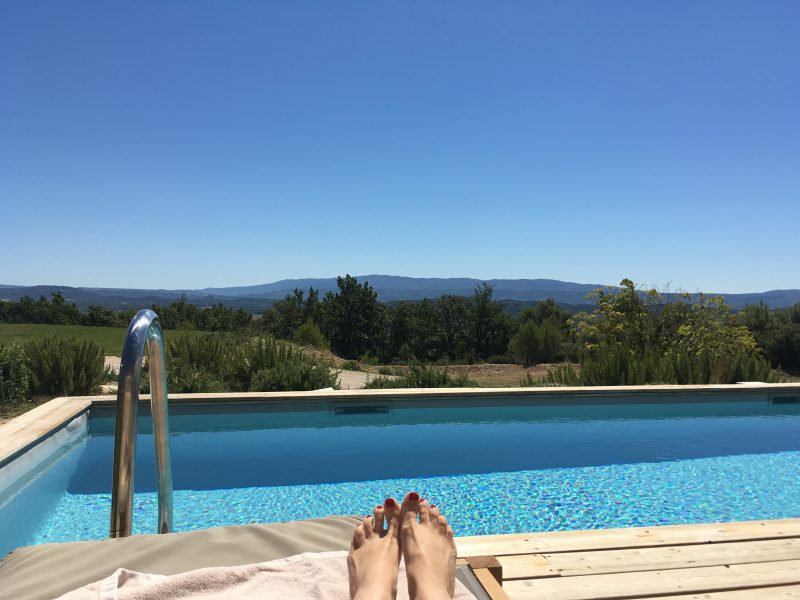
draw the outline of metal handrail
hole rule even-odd
[[[166,363],[163,337],[158,316],[151,310],[145,309],[139,311],[131,321],[124,344],[120,367],[117,404],[110,530],[109,537],[114,538],[131,536],[133,504],[135,450],[137,434],[137,417],[143,353],[147,343],[149,359],[152,422],[156,454],[158,503],[158,533],[168,533],[172,526],[172,479],[169,436],[167,394]]]

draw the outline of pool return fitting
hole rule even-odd
[[[172,527],[173,515],[172,494],[173,490],[169,437],[166,361],[162,330],[157,314],[150,309],[139,310],[131,321],[125,340],[121,360],[117,398],[111,513],[109,538],[130,537],[132,526],[134,469],[137,432],[137,418],[143,354],[146,344],[148,348],[152,420],[156,454],[158,509],[158,533],[169,533]]]

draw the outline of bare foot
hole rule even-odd
[[[398,522],[399,507],[394,499],[387,499],[386,504],[375,507],[372,517],[367,517],[356,527],[347,560],[349,577],[350,598],[354,600],[379,600],[394,599],[396,595],[400,552],[398,540],[399,520]],[[388,527],[383,526],[386,520]]]
[[[455,570],[456,550],[452,528],[448,524],[446,518],[440,514],[437,508],[429,506],[426,500],[421,500],[416,492],[410,492],[402,502],[400,534],[402,552],[405,560],[410,600],[430,600],[449,599],[453,597],[455,586]]]

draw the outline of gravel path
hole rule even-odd
[[[368,383],[366,382],[379,376],[377,375],[360,371],[342,370],[339,375],[339,382],[340,388],[344,390],[361,389]]]

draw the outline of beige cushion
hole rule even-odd
[[[327,518],[293,522],[224,527],[162,535],[148,534],[109,540],[36,545],[17,549],[0,562],[0,599],[37,600],[50,600],[62,594],[106,577],[119,568],[148,573],[170,575],[204,567],[229,566],[268,561],[307,552],[348,550],[357,518],[337,516]]]

